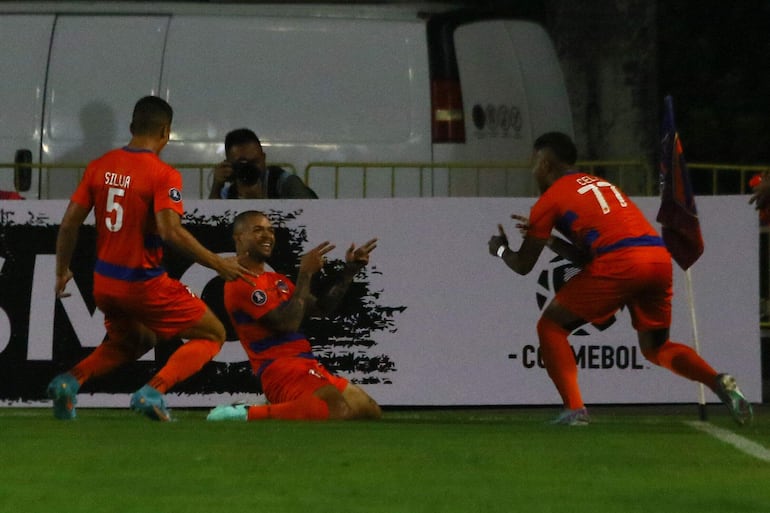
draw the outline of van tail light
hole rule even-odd
[[[461,89],[459,81],[450,79],[432,79],[431,84],[432,126],[432,143],[465,143],[465,125]]]

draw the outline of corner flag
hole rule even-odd
[[[684,157],[682,146],[674,121],[673,102],[671,96],[666,96],[664,100],[665,106],[662,129],[660,168],[661,192],[661,205],[657,215],[657,220],[662,226],[662,237],[672,257],[683,270],[687,270],[700,256],[705,251],[688,170]]]

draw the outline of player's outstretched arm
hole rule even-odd
[[[254,276],[253,272],[242,266],[235,257],[229,258],[224,258],[204,247],[187,229],[182,226],[180,215],[171,209],[163,209],[155,214],[159,233],[162,239],[177,250],[191,258],[200,264],[215,270],[224,280],[229,281],[237,279],[243,279],[252,285],[254,284],[248,276]]]
[[[547,246],[556,254],[568,260],[579,267],[582,267],[590,261],[590,255],[585,251],[571,243],[559,237],[553,236],[548,239]]]
[[[489,253],[494,256],[501,258],[510,269],[519,274],[524,275],[528,274],[534,266],[547,242],[547,240],[526,236],[522,242],[518,251],[512,250],[508,244],[508,239],[502,225],[498,224],[498,234],[492,236],[488,242]]]
[[[318,299],[311,312],[313,315],[328,315],[334,311],[339,305],[342,299],[346,293],[356,274],[369,263],[371,253],[377,246],[378,239],[373,238],[357,248],[354,243],[348,247],[345,257],[345,266],[337,278],[337,281]]]
[[[66,284],[72,277],[70,266],[72,258],[77,242],[80,227],[85,220],[90,210],[74,202],[70,202],[63,217],[57,234],[56,249],[56,279],[55,290],[56,296],[61,298],[69,296],[65,291]]]
[[[546,246],[563,258],[569,260],[576,265],[581,267],[587,263],[590,259],[590,254],[568,241],[553,235],[547,241]],[[516,227],[519,231],[522,237],[526,237],[530,226],[528,217],[512,213],[511,218],[517,221]]]
[[[333,250],[335,246],[325,241],[302,255],[294,291],[290,299],[261,317],[260,322],[274,331],[281,333],[293,332],[298,330],[308,311],[313,309],[316,300],[309,290],[312,276],[323,268],[326,254]]]

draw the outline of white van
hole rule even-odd
[[[167,99],[175,111],[171,140],[162,156],[168,163],[215,163],[223,159],[223,138],[229,130],[246,126],[259,135],[270,162],[290,163],[301,176],[313,162],[346,162],[419,163],[527,161],[533,137],[549,129],[572,133],[572,119],[562,73],[550,39],[539,24],[468,10],[399,4],[375,6],[349,5],[74,2],[1,2],[0,17],[0,162],[11,163],[15,158],[64,168],[33,171],[27,198],[67,198],[75,188],[80,171],[65,168],[64,164],[86,162],[112,147],[126,144],[132,107],[139,97],[152,93]],[[332,176],[316,164],[307,178],[320,197],[361,197],[354,169]],[[453,193],[436,178],[405,174],[387,181],[390,192],[368,190],[367,195],[423,196],[426,180],[433,196]],[[207,197],[209,173],[190,170],[185,172],[186,198]],[[14,188],[13,172],[0,169],[0,189]],[[370,189],[379,180],[369,172]],[[490,195],[502,195],[497,186],[491,186]]]

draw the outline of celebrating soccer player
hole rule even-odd
[[[741,425],[752,419],[752,408],[730,374],[719,374],[690,347],[670,340],[672,281],[672,261],[663,241],[635,204],[616,186],[601,178],[575,170],[577,151],[570,137],[557,131],[541,135],[534,143],[533,170],[541,195],[527,217],[512,216],[524,224],[525,235],[518,251],[511,250],[502,226],[498,224],[498,234],[491,237],[488,244],[489,253],[501,258],[510,269],[523,275],[531,271],[544,247],[548,246],[557,253],[582,265],[582,269],[561,288],[545,309],[537,325],[537,330],[543,362],[563,401],[564,409],[553,423],[583,426],[590,421],[578,384],[576,362],[567,338],[569,333],[587,322],[602,323],[623,306],[628,308],[642,353],[648,360],[677,374],[708,386],[728,407],[735,420]],[[554,228],[566,238],[552,237]]]
[[[159,154],[169,140],[173,111],[167,102],[155,96],[147,96],[136,102],[130,127],[132,137],[126,146],[111,151],[90,163],[66,210],[59,229],[56,246],[56,277],[55,292],[58,298],[68,297],[65,288],[72,276],[70,265],[77,242],[79,229],[92,209],[95,213],[97,239],[93,294],[97,307],[103,311],[107,337],[91,354],[67,372],[56,376],[48,386],[48,396],[53,399],[55,416],[60,419],[76,418],[76,395],[81,385],[88,379],[105,374],[123,364],[136,360],[162,340],[178,337],[190,340],[172,354],[165,366],[145,385],[133,394],[129,406],[155,420],[168,421],[170,417],[163,395],[170,388],[198,371],[218,353],[225,339],[225,327],[205,303],[178,281],[169,277],[161,265],[164,242],[188,255],[201,264],[214,269],[224,280],[247,279],[250,272],[233,259],[225,259],[203,247],[180,223],[183,211],[181,174],[159,159]]]
[[[296,285],[285,276],[266,269],[265,264],[272,254],[275,243],[274,229],[266,215],[257,211],[245,211],[236,217],[233,224],[233,235],[239,262],[257,276],[255,285],[235,282],[226,283],[224,293],[225,306],[241,342],[248,356],[258,384],[268,401],[268,405],[225,405],[214,408],[208,416],[208,420],[256,420],[267,419],[304,420],[380,418],[380,406],[359,387],[331,373],[314,357],[310,343],[299,329],[304,318],[311,314],[327,314],[336,308],[356,274],[369,262],[369,255],[376,247],[377,240],[373,239],[358,247],[352,245],[347,249],[345,267],[335,284],[318,299],[310,291],[311,277],[323,268],[325,255],[336,247],[325,241],[301,257]]]

